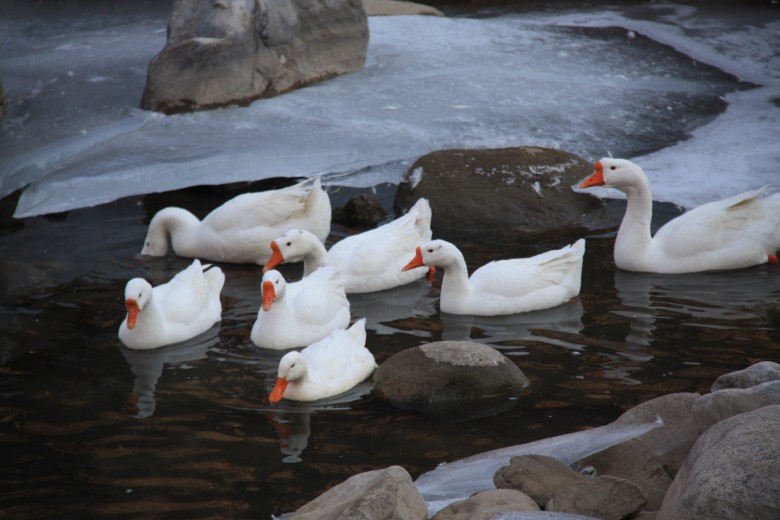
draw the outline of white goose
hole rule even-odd
[[[568,301],[579,294],[585,241],[581,239],[572,245],[558,250],[549,251],[530,258],[500,260],[488,263],[478,269],[469,277],[466,263],[462,254],[454,244],[441,240],[434,240],[417,247],[416,255],[403,269],[407,269],[427,265],[434,265],[444,269],[440,298],[440,310],[446,313],[491,316],[526,312],[553,307]]]
[[[701,205],[668,222],[651,237],[652,195],[648,180],[641,167],[625,159],[603,158],[595,164],[595,172],[579,187],[604,186],[617,188],[627,195],[627,208],[616,238],[614,249],[614,259],[617,267],[630,271],[665,273],[681,273],[742,268],[768,262],[777,263],[776,252],[780,246],[780,194],[770,194],[767,188],[750,191],[722,200]]]
[[[251,331],[251,341],[259,347],[279,350],[305,346],[321,339],[334,330],[346,328],[350,320],[350,306],[345,294],[341,278],[335,269],[328,266],[297,282],[288,284],[277,270],[266,271],[262,279],[262,305]]]
[[[143,350],[152,349],[187,340],[204,332],[221,319],[221,308],[220,295],[225,279],[223,272],[217,267],[203,266],[197,258],[189,267],[175,275],[168,283],[153,287],[143,278],[134,278],[127,283],[125,291],[127,314],[118,331],[119,338],[125,346],[131,349]]]
[[[313,401],[344,393],[369,377],[377,366],[373,355],[365,346],[366,340],[365,319],[361,319],[346,330],[335,330],[326,337],[302,350],[289,352],[282,357],[279,365],[277,382],[269,396],[269,402],[276,403],[282,398],[299,401]]]
[[[329,196],[322,188],[319,178],[313,178],[287,188],[239,195],[213,210],[201,221],[187,210],[176,207],[165,208],[156,213],[150,223],[141,254],[153,256],[164,256],[168,251],[168,234],[174,251],[178,256],[202,258],[213,261],[237,263],[254,263],[262,265],[271,256],[270,241],[289,229],[307,229],[321,240],[325,240],[330,232],[331,208]]]
[[[309,232],[302,230],[288,231],[271,242],[273,253],[263,269],[268,270],[282,263],[304,261],[304,277],[325,265],[332,265],[342,273],[346,293],[363,293],[380,291],[409,283],[427,274],[425,268],[401,272],[405,256],[413,253],[417,244],[431,239],[431,210],[427,199],[419,199],[415,205],[404,215],[393,221],[374,229],[345,238],[333,245],[329,250]]]

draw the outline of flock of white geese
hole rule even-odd
[[[380,227],[338,241],[328,251],[323,243],[330,233],[331,207],[329,198],[317,177],[281,190],[242,194],[217,207],[201,221],[185,209],[170,207],[159,211],[151,221],[141,254],[153,256],[167,255],[169,240],[176,255],[195,259],[192,264],[164,284],[153,287],[143,278],[130,279],[125,288],[126,318],[119,327],[118,337],[127,348],[145,350],[181,342],[203,333],[221,320],[220,294],[226,278],[220,268],[199,261],[264,264],[261,305],[251,331],[251,341],[260,348],[283,350],[305,348],[286,353],[280,361],[276,385],[268,398],[273,403],[283,398],[308,402],[344,393],[370,376],[377,365],[366,345],[365,318],[352,324],[348,294],[380,291],[411,282],[425,276],[436,277],[436,267],[443,270],[439,308],[445,313],[490,316],[525,312],[558,306],[579,295],[585,240],[529,258],[502,259],[486,264],[469,275],[463,255],[453,243],[432,239],[430,204],[422,198],[403,216]],[[614,259],[617,268],[638,272],[679,273],[742,268],[777,260],[776,252],[780,247],[780,195],[761,188],[694,208],[663,226],[651,237],[652,197],[649,182],[641,167],[624,159],[602,158],[580,187],[607,186],[625,192],[628,206],[615,240]],[[304,262],[303,279],[289,283],[274,267],[285,262]]]

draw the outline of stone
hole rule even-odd
[[[486,150],[446,150],[432,152],[417,159],[399,185],[394,205],[396,211],[404,211],[420,198],[428,198],[433,212],[432,229],[436,237],[455,242],[462,241],[464,236],[483,234],[489,230],[494,233],[529,234],[555,233],[574,242],[586,229],[619,224],[612,218],[605,224],[605,203],[589,194],[576,192],[571,189],[593,172],[593,164],[573,154],[558,150],[532,147]]]
[[[4,117],[8,110],[9,103],[9,99],[5,90],[1,78],[0,80],[0,121]]]
[[[697,420],[703,423],[711,424],[729,417],[754,410],[769,405],[780,405],[780,380],[767,382],[746,388],[728,388],[710,393],[703,396],[694,403],[693,412]]]
[[[374,388],[378,395],[399,408],[418,410],[430,416],[450,420],[466,420],[497,413],[513,407],[516,401],[512,399],[530,384],[528,379],[510,359],[491,347],[473,342],[440,341],[404,350],[390,357],[381,364],[374,375]]]
[[[604,520],[620,520],[634,517],[643,509],[647,501],[639,488],[627,480],[611,476],[599,476],[578,481],[555,493],[546,506],[545,511],[570,513],[591,516]]]
[[[42,270],[35,266],[25,263],[12,260],[0,260],[0,298],[8,295],[21,293],[52,286],[57,282],[53,279]]]
[[[780,405],[773,405],[728,418],[714,424],[698,440],[674,480],[657,515],[657,520],[735,520],[740,519],[767,520],[780,518]]]
[[[387,468],[357,474],[329,490],[297,510],[289,516],[289,520],[364,520],[368,519],[385,520],[427,520],[427,505],[417,490],[408,472],[400,466],[392,466]]]
[[[540,507],[544,507],[553,495],[559,490],[577,481],[588,477],[574,471],[568,466],[552,457],[541,455],[525,455],[512,457],[509,465],[501,468],[495,473],[493,480],[496,487],[500,489],[513,489],[523,492],[534,500]]]
[[[540,511],[534,500],[520,491],[507,489],[497,489],[478,492],[465,500],[453,502],[434,515],[431,520],[489,520],[497,513],[519,511]]]
[[[573,465],[575,469],[590,466],[594,467],[599,475],[609,475],[619,477],[630,481],[639,487],[648,501],[647,508],[651,510],[658,509],[678,469],[701,433],[708,427],[710,423],[700,423],[694,418],[692,410],[695,402],[700,396],[695,393],[677,393],[656,398],[641,404],[627,411],[616,420],[615,424],[626,423],[639,424],[652,421],[660,417],[664,424],[638,437],[616,445],[580,460]]]
[[[165,48],[150,61],[141,107],[145,109],[171,113],[201,110],[234,104],[242,105],[263,97],[274,96],[298,87],[362,69],[365,62],[369,35],[367,20],[361,0],[278,0],[274,1],[220,0],[176,0],[173,5],[168,25],[168,36]]]
[[[732,372],[722,375],[715,380],[711,388],[713,392],[729,388],[747,388],[770,381],[775,381],[780,380],[780,364],[769,361],[763,361],[754,364],[742,370]]]
[[[443,12],[434,7],[413,2],[390,0],[362,0],[367,16],[411,15],[421,15],[444,16]]]
[[[363,226],[373,226],[384,220],[387,216],[387,212],[383,207],[376,195],[366,194],[361,194],[349,199],[346,204],[344,210],[344,215],[346,220],[351,223]]]

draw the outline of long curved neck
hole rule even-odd
[[[460,302],[464,302],[470,297],[472,290],[469,280],[468,269],[464,257],[459,251],[453,253],[451,261],[446,264],[441,266],[444,270],[444,274],[441,289],[441,298],[445,300],[452,298]]]
[[[324,245],[316,237],[312,237],[310,250],[307,255],[303,258],[304,268],[303,276],[307,276],[318,269],[328,264],[328,255]]]
[[[194,249],[197,241],[196,237],[198,228],[200,221],[191,213],[184,209],[176,207],[168,207],[158,212],[155,216],[150,224],[150,233],[153,232],[165,235],[170,234],[173,248],[176,253],[186,255],[191,254],[198,255]]]
[[[157,337],[163,333],[166,328],[166,324],[159,306],[152,296],[140,312],[137,319],[136,330],[138,335],[149,335],[153,337]]]
[[[644,181],[624,190],[627,197],[627,208],[616,237],[615,248],[615,258],[620,257],[631,263],[640,261],[648,251],[652,243],[651,231],[652,213],[652,194],[648,181]],[[622,267],[631,267],[627,265]]]

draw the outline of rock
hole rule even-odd
[[[233,104],[247,104],[255,99],[277,95],[292,89],[336,76],[362,69],[365,62],[369,35],[367,21],[361,0],[279,0],[272,2],[248,2],[241,0],[181,0],[174,2],[168,25],[168,38],[164,49],[152,59],[148,67],[147,80],[141,103],[142,108],[168,113],[200,110]]]
[[[363,5],[367,15],[368,16],[401,15],[422,15],[445,16],[442,12],[434,7],[413,2],[390,0],[363,0]]]
[[[525,455],[512,457],[508,466],[504,466],[495,473],[493,480],[496,487],[500,489],[513,489],[523,492],[534,500],[540,507],[544,507],[553,495],[559,490],[579,480],[587,478],[554,458],[542,455]]]
[[[466,500],[453,502],[433,516],[431,520],[489,520],[497,513],[517,511],[540,511],[534,500],[520,491],[507,489],[485,490],[473,495]]]
[[[588,478],[578,481],[555,493],[546,506],[546,511],[551,511],[578,514],[595,517],[604,520],[619,520],[631,518],[638,514],[648,501],[638,487],[627,480],[611,476],[599,476],[592,478]]]
[[[716,379],[711,388],[712,392],[729,388],[747,388],[761,384],[770,381],[780,380],[780,364],[769,361],[762,361],[754,364],[742,370],[724,374]]]
[[[700,423],[693,417],[692,409],[700,394],[690,393],[677,393],[656,398],[641,404],[624,413],[615,423],[637,423],[650,422],[660,417],[665,424],[638,437],[616,445],[578,461],[573,467],[578,468],[593,466],[600,475],[609,475],[623,478],[630,481],[639,487],[648,501],[647,508],[651,510],[658,509],[678,469],[699,436],[709,425]]]
[[[728,388],[704,395],[694,403],[693,412],[697,420],[703,423],[711,424],[729,417],[754,410],[769,405],[780,405],[780,380],[767,382],[746,388]]]
[[[384,469],[371,471],[355,475],[306,504],[289,516],[289,520],[360,520],[371,519],[394,520],[427,520],[427,505],[415,487],[409,473],[400,466],[392,466]]]
[[[0,80],[0,121],[4,117],[8,110],[9,99],[3,85],[2,80]]]
[[[383,220],[387,217],[387,213],[375,195],[366,194],[363,194],[350,198],[344,208],[344,215],[348,222],[364,226],[371,226],[375,225]]]
[[[0,260],[0,298],[12,294],[17,294],[37,288],[47,287],[52,285],[56,282],[42,270],[32,265],[21,262],[10,260]]]
[[[713,425],[699,438],[674,480],[657,515],[657,520],[727,520],[734,519],[767,520],[780,518],[780,423],[780,406],[773,405],[725,419]]]
[[[465,420],[496,413],[514,407],[515,401],[511,399],[529,384],[529,380],[511,360],[496,350],[486,345],[468,342],[441,341],[407,349],[392,356],[383,362],[374,374],[374,388],[379,395],[394,405],[404,409],[415,409],[433,417],[454,420]]]
[[[581,236],[585,228],[603,226],[605,206],[600,200],[586,193],[575,193],[572,188],[593,172],[593,165],[578,156],[558,150],[528,147],[491,150],[453,150],[437,151],[421,157],[414,163],[399,186],[394,205],[397,211],[404,211],[420,198],[428,198],[433,212],[432,228],[436,237],[454,241],[462,241],[464,234],[479,234],[491,229],[503,232],[536,234],[554,231],[560,237],[562,232],[573,241]],[[618,220],[608,225],[617,225]]]

